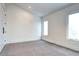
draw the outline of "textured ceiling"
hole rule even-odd
[[[66,7],[72,4],[68,3],[17,3],[15,4],[22,8],[30,12],[39,16],[44,16],[52,12],[54,12],[58,10]],[[28,8],[28,6],[31,6],[31,8]]]

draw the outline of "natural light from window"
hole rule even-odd
[[[69,19],[68,30],[68,39],[77,40],[79,40],[79,13],[77,13],[69,15]]]
[[[48,35],[48,21],[44,21],[44,30],[43,34],[46,35]]]

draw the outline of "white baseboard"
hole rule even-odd
[[[28,42],[39,40],[41,39],[33,39],[35,40],[31,39],[33,40],[22,41],[18,41],[6,42],[6,44],[17,43]]]
[[[50,40],[45,39],[43,40],[54,44],[55,44],[59,46],[61,46],[68,49],[78,52],[79,52],[79,50],[74,49],[68,46],[57,43]]]

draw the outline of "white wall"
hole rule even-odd
[[[23,9],[22,9],[15,5],[11,4],[7,5],[7,33],[6,31],[7,35],[6,33],[7,37],[6,35],[7,39],[7,42],[5,43],[10,43],[23,42],[37,40],[39,40],[41,36],[41,19],[39,17],[32,14],[28,12]]]
[[[55,43],[59,45],[64,46],[68,48],[69,48],[79,51],[79,41],[75,41],[67,39],[67,35],[68,23],[68,15],[79,11],[79,4],[75,4],[71,6],[69,6],[69,7],[56,12],[49,15],[43,18],[43,22],[44,20],[48,20],[48,28],[49,26],[48,32],[49,32],[48,36],[44,37],[46,36],[42,36],[43,39],[50,42]]]

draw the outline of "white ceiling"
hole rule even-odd
[[[37,15],[40,16],[44,16],[52,12],[54,12],[58,10],[66,7],[72,4],[68,3],[18,3],[15,5],[17,5],[22,8]],[[28,6],[31,6],[33,8],[28,8]]]

